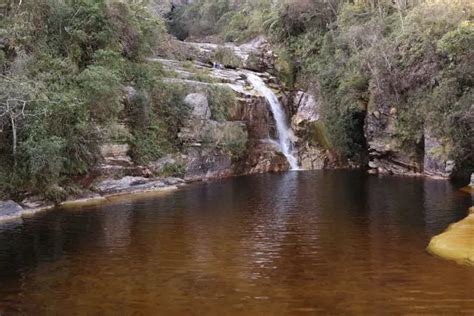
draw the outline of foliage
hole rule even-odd
[[[218,121],[224,121],[228,120],[229,116],[229,111],[231,107],[235,104],[236,100],[236,94],[231,88],[223,86],[211,86],[207,89],[207,93],[209,96],[209,106],[212,114],[211,119]]]
[[[240,58],[236,55],[233,49],[229,47],[223,47],[218,49],[214,52],[212,57],[211,57],[213,61],[223,65],[226,66],[234,68],[238,68],[242,66]]]
[[[160,176],[167,177],[184,177],[186,171],[185,168],[186,167],[179,163],[168,163],[164,165],[160,171]]]
[[[280,76],[291,87],[295,85],[304,88],[308,85],[317,84],[320,88],[323,118],[332,145],[347,157],[363,159],[365,150],[364,121],[365,112],[382,111],[386,113],[393,107],[398,111],[395,129],[391,135],[393,144],[397,144],[402,149],[416,152],[422,149],[425,128],[433,129],[436,135],[449,143],[449,158],[472,166],[472,139],[473,131],[472,110],[467,100],[472,99],[472,74],[473,28],[472,24],[473,10],[472,2],[462,0],[448,1],[308,1],[280,1],[264,24],[270,37],[281,50],[277,67]]]
[[[0,66],[1,74],[0,103],[9,100],[10,110],[2,121],[0,137],[1,180],[0,189],[8,193],[17,193],[23,190],[41,193],[55,201],[65,197],[65,191],[61,187],[69,185],[71,177],[89,172],[100,157],[99,150],[101,144],[117,137],[129,142],[131,137],[117,129],[123,117],[124,86],[134,85],[143,91],[150,90],[160,81],[161,70],[157,67],[145,65],[143,58],[152,54],[163,36],[164,24],[160,19],[150,13],[145,5],[138,2],[128,4],[122,1],[86,0],[25,0],[15,4],[0,24]],[[141,133],[147,135],[146,139],[167,138],[165,133],[149,136],[155,125],[169,127],[161,122],[149,122],[152,127],[145,132],[131,128],[134,136]]]

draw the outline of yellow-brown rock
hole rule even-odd
[[[461,264],[465,264],[474,266],[474,207],[469,208],[469,215],[462,220],[449,226],[445,232],[432,238],[428,247],[428,251],[438,256],[449,260],[453,260]]]

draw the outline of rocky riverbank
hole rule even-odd
[[[186,184],[183,179],[173,177],[157,178],[148,178],[127,176],[119,179],[110,179],[98,182],[93,188],[94,191],[81,195],[70,197],[67,200],[57,204],[52,203],[37,197],[33,197],[27,198],[18,203],[12,200],[4,201],[0,201],[0,222],[18,221],[25,217],[56,208],[79,207],[107,203],[118,197],[138,195],[174,190]]]

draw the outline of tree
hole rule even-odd
[[[26,116],[33,115],[29,110],[33,101],[34,89],[33,85],[27,80],[23,78],[18,78],[3,76],[0,79],[0,130],[11,129],[12,139],[12,153],[15,165],[16,165],[16,161],[18,142],[18,132],[21,127],[22,123]]]

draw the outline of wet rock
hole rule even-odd
[[[300,163],[300,167],[304,170],[317,170],[324,169],[327,165],[326,166],[327,157],[325,151],[319,148],[315,147],[310,147],[300,151],[298,159]]]
[[[24,210],[20,205],[15,202],[11,200],[7,200],[9,201],[0,201],[0,221],[12,220],[15,219],[20,218]]]
[[[251,145],[252,150],[250,150],[245,160],[239,166],[239,174],[250,174],[272,172],[277,172],[289,170],[289,164],[285,156],[281,152],[278,146],[274,143],[270,141],[260,141]]]

